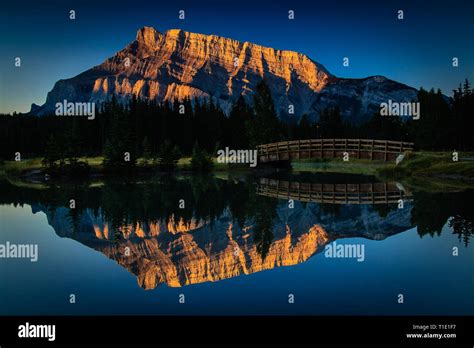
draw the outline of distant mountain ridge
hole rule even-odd
[[[294,105],[294,117],[308,114],[310,118],[317,119],[324,108],[339,106],[343,116],[357,121],[378,111],[381,103],[389,99],[400,102],[410,102],[416,99],[417,91],[413,88],[381,76],[374,76],[361,79],[348,79],[336,77],[327,71],[325,67],[301,53],[271,48],[218,36],[193,33],[177,29],[169,30],[163,34],[150,27],[144,27],[138,30],[135,40],[103,63],[72,78],[57,81],[48,95],[44,106],[32,105],[31,113],[37,115],[53,114],[56,102],[102,102],[116,95],[119,100],[125,101],[135,95],[145,99],[161,101],[171,101],[175,99],[212,97],[225,112],[229,112],[233,102],[242,94],[250,104],[257,84],[263,79],[268,83],[279,117],[288,117],[289,105]]]
[[[49,208],[40,204],[32,204],[33,213],[43,211],[58,237],[71,238],[102,253],[122,266],[137,277],[138,284],[145,289],[152,289],[164,283],[172,287],[178,287],[212,281],[217,281],[234,277],[302,263],[322,251],[327,243],[338,239],[359,237],[374,240],[382,240],[388,237],[405,231],[413,227],[410,219],[413,207],[409,201],[404,209],[395,209],[383,217],[370,205],[341,206],[337,216],[321,210],[321,205],[310,203],[304,205],[300,202],[295,202],[294,208],[288,208],[288,204],[280,203],[276,209],[276,215],[272,222],[271,237],[268,241],[268,252],[264,258],[258,253],[255,229],[257,224],[252,220],[246,220],[242,226],[236,221],[228,208],[220,216],[212,221],[192,219],[186,222],[171,216],[167,219],[132,224],[115,229],[102,213],[96,214],[89,208],[81,213],[75,232],[68,216],[70,210],[66,207]],[[123,254],[126,247],[130,249],[130,255]],[[120,238],[115,239],[117,232]]]

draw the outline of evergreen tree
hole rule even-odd
[[[418,101],[420,104],[420,119],[411,121],[413,135],[416,143],[417,147],[428,150],[447,149],[452,140],[453,125],[451,123],[450,111],[449,106],[439,90],[436,93],[432,88],[429,92],[421,88],[418,94]]]
[[[254,115],[250,123],[249,132],[250,130],[250,145],[253,147],[260,144],[270,143],[279,141],[282,137],[282,127],[276,113],[270,89],[263,79],[256,87],[256,90],[253,99],[253,107]]]
[[[312,137],[312,125],[308,118],[308,117],[305,113],[301,118],[298,124],[297,129],[297,138],[300,139],[311,139]]]
[[[338,107],[334,108],[329,108],[321,111],[319,120],[320,130],[322,138],[336,138],[345,136],[344,126],[341,115],[340,116],[340,111]]]
[[[467,96],[470,95],[472,90],[471,89],[470,84],[467,78],[466,78],[463,84],[463,96]]]
[[[57,166],[59,164],[55,163],[64,159],[61,147],[60,147],[56,141],[54,134],[51,134],[46,145],[44,159],[43,157],[42,164],[47,168],[53,168]]]
[[[229,145],[235,149],[243,149],[248,148],[249,144],[249,129],[251,118],[251,111],[249,107],[245,101],[244,97],[241,95],[233,106],[229,116],[228,122],[228,126],[226,130],[229,141]]]
[[[68,165],[73,166],[77,166],[79,163],[79,157],[81,156],[82,148],[83,144],[81,138],[80,129],[77,120],[72,120],[72,124],[71,124],[63,138],[64,140],[63,144],[64,148],[64,155]]]
[[[104,166],[108,168],[133,168],[136,164],[136,152],[133,134],[133,128],[130,121],[128,113],[117,101],[114,95],[112,99],[110,106],[111,122],[107,139],[104,150]]]
[[[178,162],[181,157],[181,153],[178,146],[174,146],[171,142],[167,140],[162,145],[158,156],[159,158],[159,164],[161,169],[166,170],[172,170],[176,168]]]
[[[449,126],[453,129],[451,133],[452,135],[451,150],[470,150],[474,149],[474,138],[472,135],[472,131],[474,128],[474,94],[467,79],[466,79],[461,89],[461,84],[456,92],[454,90],[452,110],[452,119]]]
[[[142,143],[142,158],[143,158],[145,163],[148,164],[152,159],[153,161],[153,155],[151,150],[151,146],[149,141],[147,137],[145,136]]]
[[[200,148],[199,144],[196,142],[194,146],[191,161],[191,167],[193,170],[200,171],[207,171],[211,170],[213,166],[213,162],[211,157],[204,151]]]
[[[381,116],[379,113],[375,113],[370,119],[370,120],[361,126],[362,130],[361,133],[364,138],[373,139],[389,140],[393,140],[397,141],[404,140],[406,131],[406,126],[407,121],[402,121],[400,117],[385,116]]]

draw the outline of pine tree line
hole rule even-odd
[[[263,80],[257,87],[251,106],[241,96],[234,104],[228,116],[213,102],[213,98],[165,102],[148,101],[134,97],[126,104],[120,103],[115,97],[97,107],[95,120],[89,120],[84,117],[31,116],[25,115],[0,115],[0,158],[12,160],[15,152],[20,152],[23,158],[37,156],[46,157],[45,161],[62,161],[76,166],[78,157],[104,155],[106,164],[122,163],[125,152],[129,153],[133,165],[138,157],[152,161],[161,159],[163,165],[171,165],[179,155],[187,156],[201,151],[204,155],[214,155],[218,149],[227,146],[236,149],[252,148],[256,145],[283,140],[318,138],[362,138],[413,141],[418,149],[433,150],[474,150],[474,143],[472,135],[474,108],[474,94],[467,79],[448,101],[440,92],[420,90],[418,96],[421,112],[420,120],[403,120],[398,117],[387,117],[373,114],[365,124],[355,125],[343,119],[337,107],[322,111],[319,120],[313,121],[303,114],[298,122],[284,123],[278,118],[269,88]]]

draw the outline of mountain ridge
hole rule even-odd
[[[69,210],[66,206],[53,209],[35,203],[31,207],[33,213],[44,212],[48,222],[60,238],[70,238],[103,254],[136,276],[139,286],[148,290],[153,289],[162,284],[172,287],[178,287],[207,282],[212,282],[302,263],[324,250],[326,244],[342,238],[364,238],[372,240],[382,240],[396,234],[404,232],[412,227],[410,219],[413,207],[409,202],[405,209],[393,210],[383,217],[371,206],[360,205],[352,206],[342,206],[336,218],[332,213],[322,211],[321,205],[310,203],[305,205],[297,201],[293,209],[284,203],[277,206],[271,226],[271,237],[268,241],[268,252],[264,258],[258,251],[257,244],[263,241],[256,241],[256,223],[253,219],[245,220],[242,225],[234,219],[230,210],[226,209],[219,217],[207,221],[193,218],[186,222],[171,216],[166,219],[131,224],[117,228],[101,213],[97,215],[89,208],[83,211],[79,219],[76,233],[67,217]],[[116,232],[120,235],[120,239],[115,239]],[[131,251],[128,255],[123,252],[127,249]]]
[[[33,104],[30,113],[38,115],[53,114],[55,103],[64,101],[100,103],[110,99],[113,94],[121,101],[127,101],[134,95],[143,99],[162,101],[182,100],[186,98],[211,98],[228,114],[233,104],[241,94],[250,104],[257,84],[264,78],[270,88],[277,112],[281,118],[307,115],[316,120],[323,109],[336,106],[340,108],[342,116],[357,120],[364,118],[378,110],[380,103],[390,99],[402,102],[410,102],[416,99],[416,89],[378,75],[359,79],[335,77],[324,66],[304,54],[294,51],[282,50],[214,35],[208,35],[189,32],[179,29],[170,29],[163,34],[151,27],[142,27],[137,32],[136,39],[102,63],[71,78],[58,80],[48,94],[45,104],[38,106]],[[291,104],[294,110],[294,116],[288,111]]]

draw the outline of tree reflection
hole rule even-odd
[[[419,192],[414,195],[414,206],[411,217],[412,223],[417,225],[418,234],[421,236],[428,234],[432,236],[441,234],[443,228],[447,221],[449,227],[453,229],[453,234],[458,235],[459,239],[467,247],[474,230],[474,211],[470,205],[474,197],[474,190],[467,190],[462,192],[446,193],[433,193]]]
[[[180,221],[189,224],[193,219],[211,224],[225,214],[242,229],[246,226],[252,226],[253,239],[257,249],[263,260],[267,255],[274,236],[274,222],[279,204],[287,204],[287,201],[258,195],[256,191],[256,180],[250,176],[239,180],[231,179],[217,179],[211,175],[176,176],[162,176],[141,181],[124,182],[112,179],[93,185],[89,183],[56,183],[44,189],[37,189],[26,186],[16,186],[6,181],[0,181],[0,204],[31,205],[48,213],[49,219],[54,219],[59,207],[68,209],[65,220],[72,238],[80,231],[86,209],[90,216],[107,222],[111,238],[117,240],[132,231],[126,229],[145,226],[162,221],[168,222],[172,216],[175,222]],[[441,193],[413,192],[413,206],[411,212],[411,223],[417,226],[419,235],[440,235],[446,224],[466,247],[469,243],[474,230],[474,211],[471,207],[474,196],[474,189],[461,192]],[[314,210],[320,219],[338,220],[344,211],[345,218],[360,219],[361,208],[356,206],[346,207],[342,210],[342,206],[335,204],[319,204],[320,209]],[[371,205],[369,209],[378,213],[380,217],[387,217],[397,206],[392,204],[384,205]],[[71,199],[75,199],[75,209],[69,209],[69,203]],[[312,206],[318,203],[307,203]]]

